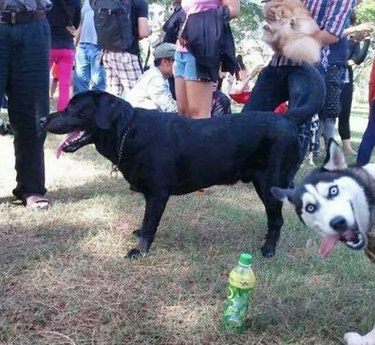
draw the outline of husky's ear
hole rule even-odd
[[[375,179],[375,164],[373,163],[369,163],[365,165],[362,168],[368,172],[371,176],[371,177]]]
[[[328,146],[327,153],[324,163],[322,167],[326,170],[330,171],[339,170],[343,170],[347,168],[348,166],[346,162],[345,157],[336,141],[332,138],[330,138],[328,142]]]
[[[280,201],[285,202],[283,203],[288,202],[292,203],[292,198],[294,194],[294,189],[284,189],[277,187],[271,187],[271,189],[270,190],[273,196]]]

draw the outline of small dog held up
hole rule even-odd
[[[263,28],[262,40],[271,46],[274,51],[298,63],[305,61],[312,64],[319,62],[320,58],[321,44],[313,35],[316,32],[321,30],[306,8],[302,1],[298,0],[264,0],[263,13],[267,23]]]

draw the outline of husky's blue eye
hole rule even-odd
[[[332,186],[331,188],[330,186],[328,193],[328,197],[334,197],[338,195],[339,194],[339,190],[337,186]]]
[[[311,204],[307,204],[307,206],[305,208],[308,213],[313,213],[315,212],[317,208],[316,205],[309,203]]]

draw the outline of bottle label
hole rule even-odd
[[[229,275],[229,284],[237,288],[242,289],[250,289],[254,287],[255,281],[255,276],[253,273],[245,275],[240,274],[235,271],[232,271]]]

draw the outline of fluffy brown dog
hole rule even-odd
[[[274,51],[298,63],[305,61],[309,63],[317,63],[320,59],[321,43],[311,35],[320,30],[318,25],[311,16],[303,3],[299,0],[271,0],[266,2],[263,8],[263,12],[268,24],[263,27],[263,32],[262,39],[271,46]]]

